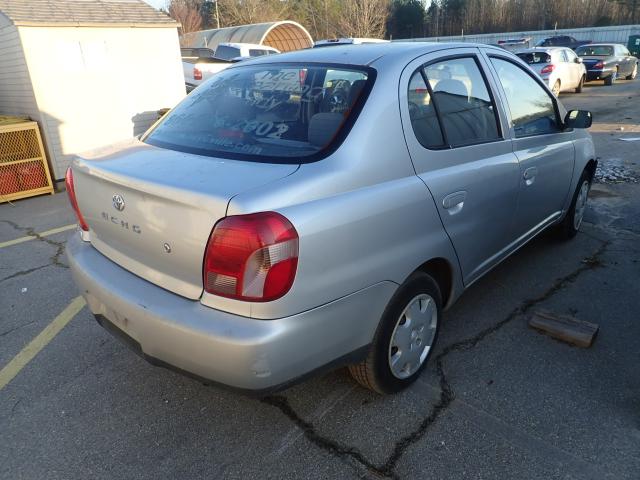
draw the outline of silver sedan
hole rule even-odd
[[[588,128],[592,122],[589,111],[566,111],[547,86],[516,56],[499,48],[467,44],[387,43],[300,51],[238,64],[206,81],[141,137],[76,157],[67,173],[67,189],[80,226],[67,245],[73,276],[98,322],[151,362],[239,389],[264,392],[282,388],[315,372],[347,364],[359,383],[384,394],[398,391],[415,381],[434,349],[443,314],[468,287],[542,231],[552,227],[565,238],[573,238],[580,227],[597,162]]]

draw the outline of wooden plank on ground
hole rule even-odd
[[[557,339],[580,347],[587,348],[591,346],[599,329],[598,325],[593,323],[579,320],[571,316],[558,314],[545,310],[540,310],[531,315],[529,322],[530,327],[541,331]]]

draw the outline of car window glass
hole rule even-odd
[[[551,56],[547,53],[543,51],[535,51],[533,52],[527,52],[517,53],[517,56],[527,63],[530,64],[546,64],[551,62]]]
[[[559,128],[553,101],[550,95],[527,73],[516,65],[508,61],[493,57],[491,61],[495,68],[506,95],[516,137],[522,137],[559,132]]]
[[[577,57],[575,53],[573,51],[569,50],[565,50],[564,52],[567,56],[569,62],[574,62]]]
[[[582,56],[609,56],[614,55],[614,50],[611,46],[601,45],[597,45],[593,46],[585,45],[587,46],[582,46],[577,49],[576,50],[577,55]]]
[[[251,57],[262,56],[268,54],[268,51],[260,49],[249,49],[249,56]]]
[[[226,60],[230,60],[237,57],[241,54],[238,48],[225,45],[221,45],[216,49],[215,53],[215,57],[219,59]]]
[[[433,103],[426,85],[420,70],[417,70],[412,76],[409,82],[408,93],[409,113],[412,126],[417,139],[424,147],[431,148],[436,148],[445,146],[440,126]]]
[[[443,135],[447,144],[453,147],[496,140],[500,137],[494,107],[484,79],[474,58],[466,57],[446,60],[426,66],[424,70],[433,98],[443,131]]]
[[[321,151],[331,144],[354,114],[354,108],[365,87],[371,80],[366,70],[334,68],[320,64],[277,65],[266,64],[225,69],[191,94],[161,120],[143,141],[164,148],[193,153],[268,162],[275,158],[299,162]]]
[[[565,63],[568,62],[568,58],[566,52],[566,51],[562,50],[564,51],[560,51],[560,61]]]

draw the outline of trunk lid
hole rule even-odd
[[[603,61],[604,62],[607,57],[608,56],[584,56],[586,57],[581,57],[584,65],[587,70],[591,68],[597,63],[601,61]]]
[[[287,176],[296,171],[299,165],[268,164],[213,158],[162,149],[135,140],[91,152],[75,160],[73,165],[75,189],[80,209],[91,231],[91,242],[97,250],[127,270],[167,290],[191,299],[200,298],[202,291],[202,267],[206,244],[214,224],[226,214],[228,202],[235,195]]]

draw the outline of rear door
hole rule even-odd
[[[564,203],[569,191],[573,173],[575,156],[572,131],[562,131],[558,102],[549,91],[541,85],[540,81],[510,58],[493,51],[488,55],[496,80],[501,86],[501,95],[509,111],[514,151],[520,163],[520,191],[515,226],[518,237],[526,239],[561,216]]]
[[[456,250],[466,285],[471,283],[506,255],[513,240],[513,226],[520,174],[517,159],[512,150],[511,141],[504,136],[505,129],[504,114],[494,100],[490,79],[484,74],[484,63],[477,48],[468,47],[427,54],[411,62],[402,73],[399,93],[402,118],[406,141],[417,173],[431,192],[443,224]]]
[[[574,51],[570,49],[566,49],[565,52],[568,62],[568,66],[571,72],[572,81],[572,85],[576,87],[578,86],[584,73],[584,68],[582,64],[577,61],[578,58]]]
[[[621,45],[616,47],[616,54],[621,58],[621,63],[620,76],[627,76],[631,74],[635,65],[635,63],[630,56],[630,54],[626,47]]]

